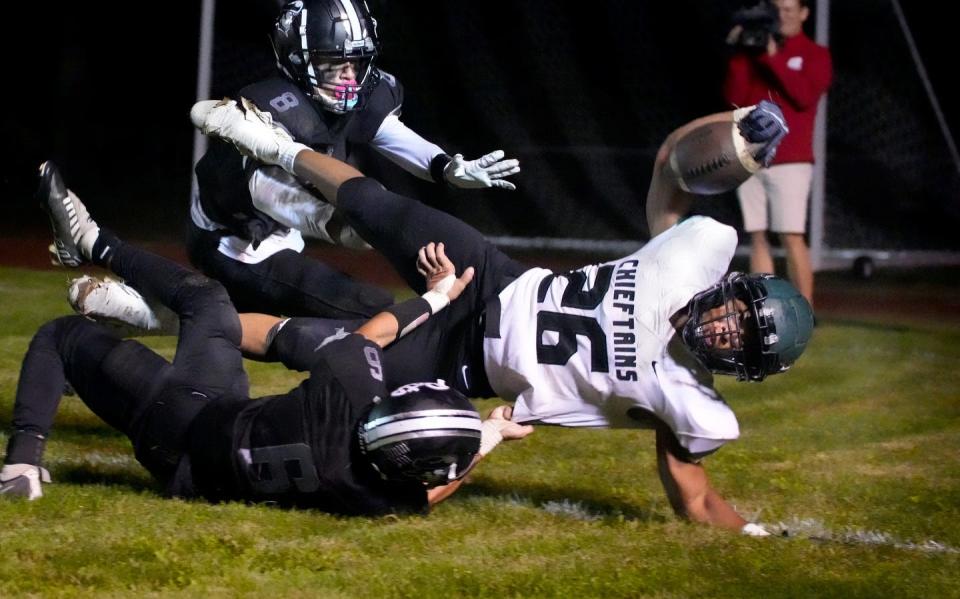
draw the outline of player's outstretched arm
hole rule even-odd
[[[504,179],[520,172],[519,161],[515,159],[504,159],[505,153],[501,150],[496,150],[474,160],[465,160],[462,154],[455,154],[443,170],[443,177],[450,184],[456,187],[466,189],[472,189],[494,187],[511,191],[516,189],[515,184]]]
[[[465,160],[462,154],[449,155],[439,146],[427,140],[404,124],[395,113],[384,118],[370,145],[379,153],[411,174],[425,180],[446,183],[455,187],[465,189],[488,188],[492,187],[514,191],[517,187],[505,178],[520,172],[519,160],[506,158],[502,150],[492,151],[474,160]]]
[[[350,179],[363,176],[358,170],[341,161],[314,151],[304,144],[297,142],[281,127],[274,123],[270,113],[259,109],[249,100],[241,97],[239,102],[226,98],[219,101],[212,100],[198,102],[192,107],[190,115],[192,123],[205,134],[232,143],[242,154],[252,157],[265,164],[276,165],[312,185],[329,201],[335,204],[337,192],[341,184]]]
[[[383,348],[410,331],[458,297],[475,276],[473,267],[467,267],[459,278],[455,273],[455,267],[446,255],[444,244],[431,243],[420,249],[417,266],[418,270],[427,280],[427,291],[423,296],[402,302],[374,316],[355,331]],[[253,313],[243,313],[239,315],[242,331],[241,350],[246,358],[261,360],[266,359],[279,326],[285,319],[272,315]]]
[[[758,105],[702,117],[683,125],[668,136],[658,151],[646,203],[646,214],[651,236],[655,236],[669,228],[687,213],[695,195],[708,195],[733,190],[758,170],[770,164],[781,141],[788,131],[785,120],[778,106],[769,101],[761,101]]]
[[[454,265],[445,254],[444,245],[431,242],[420,250],[417,265],[419,271],[427,280],[427,292],[419,297],[396,304],[376,315],[355,331],[382,347],[407,334],[458,297],[472,280],[474,275],[474,267],[467,267],[460,277],[456,277]]]
[[[670,432],[662,429],[657,429],[657,454],[659,475],[674,512],[680,517],[737,531],[754,536],[767,536],[766,530],[756,524],[750,523],[743,518],[711,487],[705,470],[702,464],[683,461],[670,450],[671,445],[677,443]]]
[[[278,327],[285,319],[277,316],[259,313],[239,313],[242,334],[240,348],[245,358],[256,360],[264,360],[268,354],[272,342]]]

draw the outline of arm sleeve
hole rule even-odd
[[[309,317],[294,317],[285,321],[276,331],[269,346],[265,357],[267,361],[279,361],[289,369],[304,372],[309,371],[317,358],[317,350],[327,343],[343,338],[361,326],[365,321],[361,319],[345,320],[326,319]]]
[[[383,398],[389,395],[384,382],[383,367],[383,354],[381,348],[357,334],[350,334],[326,344],[316,350],[317,358],[311,369],[311,379],[317,375],[322,380],[329,377],[338,381],[343,390],[347,400],[357,412],[365,410],[376,397]]]
[[[319,193],[301,183],[291,174],[276,166],[260,166],[251,173],[248,180],[248,186],[254,207],[286,227],[299,230],[308,237],[333,242],[326,230],[325,225],[334,209]]]
[[[760,61],[776,80],[783,96],[796,110],[803,111],[812,108],[829,86],[832,78],[832,63],[829,51],[819,47],[816,52],[810,52],[805,58],[810,64],[800,71],[788,68],[787,63],[788,57],[783,51],[773,56],[763,56]]]
[[[425,139],[404,124],[397,114],[390,114],[383,120],[370,145],[379,153],[408,172],[419,178],[430,181],[434,180],[431,174],[431,163],[436,156],[445,154],[444,150],[437,145]]]

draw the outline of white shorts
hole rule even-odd
[[[745,232],[751,232],[769,230],[780,233],[805,233],[806,227],[808,201],[813,171],[813,163],[790,163],[779,165],[775,165],[760,171],[743,183],[737,190],[742,213]]]

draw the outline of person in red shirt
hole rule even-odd
[[[781,106],[790,131],[781,144],[771,167],[760,171],[737,188],[744,220],[744,230],[751,235],[751,271],[773,273],[774,267],[767,235],[768,229],[778,233],[786,253],[789,278],[812,305],[813,301],[813,272],[805,239],[807,208],[814,161],[812,138],[818,102],[829,86],[832,76],[831,56],[827,48],[816,44],[803,32],[803,25],[810,13],[807,0],[773,0],[779,14],[780,36],[769,35],[765,48],[754,49],[738,47],[729,60],[724,87],[724,99],[736,106],[749,106],[767,98]],[[736,45],[742,34],[742,25],[735,25],[728,36],[728,43]]]

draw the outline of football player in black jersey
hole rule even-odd
[[[270,35],[281,75],[248,85],[237,93],[264,109],[297,140],[321,153],[347,161],[353,148],[364,144],[417,177],[463,188],[493,187],[515,189],[505,178],[519,171],[517,160],[503,160],[503,151],[494,151],[476,160],[464,160],[462,155],[449,156],[442,148],[418,135],[400,120],[404,89],[394,76],[376,67],[379,42],[375,22],[364,0],[298,0],[284,5]],[[392,296],[384,290],[354,280],[313,259],[303,256],[304,236],[353,247],[366,246],[351,228],[343,228],[333,206],[322,201],[314,190],[278,168],[242,156],[231,145],[214,140],[196,167],[198,194],[192,199],[187,248],[191,262],[207,275],[222,282],[239,311],[337,318],[368,318],[392,302]]]
[[[425,255],[418,266],[431,290],[419,297],[390,307],[349,334],[334,335],[313,347],[308,379],[286,394],[250,400],[248,379],[241,362],[241,323],[222,285],[177,264],[126,243],[96,224],[76,195],[67,189],[53,164],[42,165],[39,196],[53,224],[57,254],[62,264],[74,267],[89,262],[109,269],[177,313],[181,327],[175,356],[171,363],[136,341],[120,339],[103,326],[80,316],[58,318],[39,328],[24,359],[13,412],[13,428],[0,477],[0,495],[39,498],[50,475],[39,465],[65,381],[69,381],[90,410],[131,439],[137,459],[172,496],[227,500],[266,501],[348,515],[420,512],[452,493],[471,466],[504,438],[521,438],[533,430],[510,422],[501,408],[484,423],[468,400],[441,380],[404,385],[391,393],[385,385],[381,349],[455,300],[474,277],[470,267],[458,278],[451,274],[452,265],[442,251]]]

